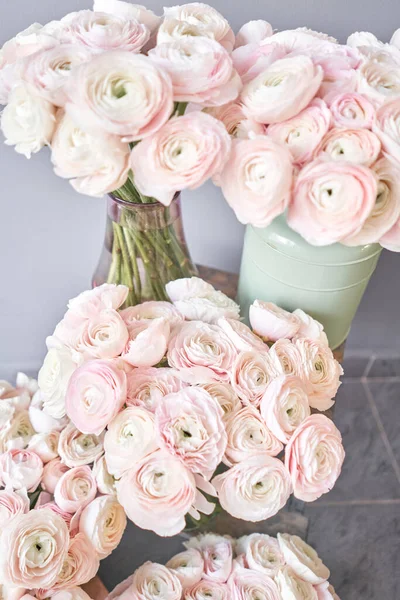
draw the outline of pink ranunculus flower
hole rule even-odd
[[[116,495],[115,479],[109,472],[105,458],[104,454],[102,457],[97,460],[94,464],[92,468],[93,475],[96,481],[97,488],[99,493],[106,495]]]
[[[264,135],[265,131],[265,126],[249,118],[244,112],[242,104],[238,101],[234,101],[224,105],[207,109],[207,112],[222,122],[230,135],[235,138],[243,139],[247,139],[256,135]]]
[[[271,429],[269,429],[261,417],[259,411],[251,406],[247,406],[232,414],[226,421],[227,445],[224,458],[225,465],[232,466],[252,456],[258,456],[263,455],[276,456],[282,451],[283,447],[278,438]]]
[[[383,149],[389,156],[397,160],[395,161],[400,161],[400,98],[396,98],[380,107],[376,115],[376,121],[373,127],[374,131],[380,139],[382,144]]]
[[[92,52],[99,53],[112,50],[122,50],[134,53],[139,53],[150,37],[150,32],[146,26],[135,19],[130,19],[108,13],[98,12],[94,12],[90,10],[83,10],[66,15],[61,21],[62,27],[58,35],[59,39],[64,42],[70,43],[78,47],[81,46],[88,49]]]
[[[87,593],[80,587],[74,587],[66,590],[59,591],[52,595],[51,600],[91,600]]]
[[[5,138],[5,144],[15,146],[15,151],[30,158],[33,153],[37,153],[46,145],[50,145],[52,140],[56,125],[55,107],[45,99],[39,95],[35,89],[25,82],[22,82],[14,87],[10,93],[7,106],[3,110],[1,115],[0,126]]]
[[[235,41],[235,36],[226,19],[214,8],[204,3],[196,2],[170,7],[164,7],[164,20],[159,29],[157,39],[158,44],[188,37],[205,37],[213,39],[220,43],[228,52],[232,51]]]
[[[345,454],[340,433],[331,420],[324,415],[314,414],[307,418],[296,430],[285,449],[285,463],[292,481],[295,497],[310,503],[331,490],[340,474]]]
[[[314,588],[317,594],[317,600],[340,600],[339,596],[335,593],[335,590],[332,585],[329,584],[329,582],[325,582],[315,586],[314,587]]]
[[[197,493],[195,477],[182,463],[179,459],[163,450],[159,450],[141,460],[131,469],[123,474],[122,478],[117,483],[117,496],[127,515],[136,525],[144,529],[155,531],[159,536],[172,536],[180,532],[185,526],[185,516],[202,498],[201,509],[211,513],[213,509],[213,505],[206,502],[204,498]]]
[[[360,94],[355,92],[343,92],[345,93],[334,94],[326,99],[332,115],[333,122],[336,127],[353,129],[360,128],[371,128],[375,119],[375,109],[373,105],[367,98]]]
[[[147,562],[136,570],[133,576],[132,581],[128,590],[121,598],[134,598],[146,600],[157,600],[157,597],[167,600],[181,600],[182,594],[182,586],[178,577],[169,569],[165,566],[157,563]]]
[[[28,445],[28,449],[35,452],[41,459],[44,464],[58,457],[58,445],[60,433],[57,431],[52,431],[48,433],[38,433],[33,436],[29,441]]]
[[[185,543],[185,547],[189,549],[197,549],[202,555],[204,562],[204,568],[203,579],[223,583],[227,581],[231,573],[232,569],[233,553],[232,542],[229,537],[225,537],[212,533],[208,533],[194,538]]]
[[[281,460],[265,455],[259,455],[247,459],[236,465],[224,473],[215,477],[212,482],[218,493],[218,497],[222,507],[234,517],[254,522],[265,520],[276,514],[286,503],[292,491],[292,486],[289,473],[283,464]]]
[[[25,588],[17,588],[13,586],[9,586],[0,584],[0,597],[9,600],[35,600],[34,597],[29,594],[25,594]]]
[[[317,93],[323,79],[323,69],[319,66],[315,66],[310,58],[304,55],[298,55],[281,59],[276,61],[251,81],[246,84],[240,96],[248,115],[260,123],[268,124],[281,122],[293,117],[305,108]]]
[[[157,45],[154,49],[150,50],[149,55],[153,61],[168,72],[172,80],[174,100],[178,102],[191,102],[204,106],[222,106],[236,99],[242,87],[241,79],[233,67],[232,60],[228,52],[215,40],[205,37],[189,37],[176,41]]]
[[[96,12],[108,13],[112,15],[116,15],[125,19],[129,20],[133,19],[145,25],[149,29],[151,33],[160,25],[161,18],[154,14],[154,12],[139,4],[134,4],[120,0],[94,0],[93,9]]]
[[[323,325],[318,321],[310,316],[300,309],[296,309],[293,314],[300,318],[301,323],[300,328],[297,333],[294,337],[294,339],[301,338],[306,338],[316,340],[322,344],[329,345],[327,337],[324,331]]]
[[[63,430],[60,435],[58,451],[62,461],[69,468],[91,464],[103,454],[103,435],[99,436],[92,434],[85,434],[76,429],[73,423],[69,423]]]
[[[119,477],[141,459],[157,449],[158,445],[155,435],[154,417],[152,413],[143,408],[132,406],[121,411],[110,423],[104,438],[104,442],[105,458],[109,473],[117,477]]]
[[[188,549],[176,555],[166,563],[166,567],[172,571],[177,576],[181,583],[183,590],[184,590],[197,584],[202,579],[204,572],[204,560],[201,553],[196,548],[189,547]]]
[[[66,111],[82,128],[97,132],[102,131],[122,137],[123,141],[136,141],[154,133],[168,120],[173,110],[173,101],[172,84],[169,76],[151,61],[148,57],[121,51],[104,52],[95,57],[88,63],[77,68],[69,79],[68,88],[69,101],[66,105]]]
[[[287,120],[280,123],[273,124],[268,127],[267,134],[279,143],[286,145],[290,151],[296,164],[303,164],[311,159],[314,152],[329,129],[331,121],[331,113],[324,101],[316,97],[305,109],[295,116]]]
[[[289,566],[285,566],[279,570],[275,578],[276,584],[279,590],[279,597],[283,600],[290,600],[297,597],[306,600],[317,600],[316,592],[312,584],[301,579],[296,574]]]
[[[274,342],[282,338],[286,338],[291,339],[298,332],[301,323],[299,317],[285,310],[270,302],[264,302],[260,300],[255,300],[249,310],[249,317],[251,326],[258,335],[266,340]]]
[[[242,554],[247,568],[264,573],[269,576],[274,577],[279,569],[284,566],[285,560],[279,546],[278,542],[275,538],[265,534],[255,533],[239,538],[236,543],[236,550],[239,555]]]
[[[233,389],[241,400],[243,404],[258,407],[269,383],[276,375],[276,373],[270,361],[266,352],[262,352],[257,348],[252,350],[243,351],[238,354],[231,368],[231,384]]]
[[[79,524],[79,531],[84,533],[90,541],[93,552],[101,559],[105,558],[119,545],[126,526],[126,516],[124,510],[117,500],[112,496],[107,495],[100,496],[90,502],[84,509],[80,517]]]
[[[10,521],[18,515],[23,514],[29,511],[29,501],[28,497],[22,489],[19,493],[9,490],[0,490],[0,520],[2,528]]]
[[[262,20],[253,20],[244,24],[239,30],[236,36],[235,47],[236,48],[250,44],[255,43],[261,43],[264,39],[273,35],[273,29],[270,23],[266,21]]]
[[[10,521],[2,530],[0,541],[0,573],[1,581],[7,585],[31,589],[45,588],[50,589],[56,582],[68,550],[69,536],[67,525],[62,518],[50,510],[33,510]]]
[[[365,59],[358,72],[357,91],[367,97],[374,105],[379,107],[391,101],[399,98],[400,94],[400,88],[399,57],[394,57],[392,53],[380,49],[376,49]]]
[[[222,317],[217,322],[236,347],[238,351],[245,351],[257,349],[261,352],[268,352],[269,348],[248,326],[237,319]]]
[[[343,369],[334,356],[330,348],[324,343],[314,340],[303,338],[299,338],[294,342],[301,355],[301,363],[302,365],[300,374],[306,386],[310,406],[321,411],[329,409],[334,403],[334,398],[341,383],[339,378],[343,373]]]
[[[20,490],[26,488],[28,492],[32,492],[36,490],[41,480],[43,469],[43,463],[39,456],[34,451],[26,450],[12,449],[0,455],[0,480],[2,484],[7,489]]]
[[[245,569],[238,565],[236,565],[228,581],[231,600],[241,600],[245,598],[258,598],[261,600],[282,600],[274,579],[268,575],[259,571],[249,569]]]
[[[82,433],[99,435],[118,413],[121,409],[126,400],[127,390],[126,374],[117,361],[113,360],[92,360],[79,367],[72,376],[67,389],[66,400],[66,412],[73,423]]]
[[[222,170],[228,158],[231,147],[231,138],[222,123],[208,114],[197,111],[178,117],[171,118],[167,124],[152,135],[136,145],[131,154],[131,167],[134,174],[135,184],[141,193],[155,198],[166,206],[170,204],[176,192],[186,189],[195,189]]]
[[[58,481],[65,472],[69,470],[69,468],[66,464],[62,463],[60,458],[55,458],[47,463],[44,467],[42,476],[41,485],[43,489],[53,495]]]
[[[22,61],[20,72],[20,78],[31,84],[41,96],[57,106],[63,106],[67,98],[64,88],[66,81],[75,67],[89,61],[92,56],[91,52],[86,49],[73,44],[61,44],[56,46],[31,55]]]
[[[302,357],[298,349],[292,341],[285,338],[283,338],[276,341],[271,347],[269,351],[268,358],[276,377],[283,375],[289,376],[294,375],[303,376]]]
[[[129,145],[121,141],[119,137],[99,131],[94,134],[85,130],[72,118],[67,114],[60,113],[58,117],[56,130],[52,142],[52,151],[51,158],[55,172],[58,176],[70,179],[71,186],[78,192],[92,196],[99,197],[116,189],[124,184],[127,178],[129,167]]]
[[[128,406],[135,406],[145,408],[146,410],[154,413],[159,402],[168,394],[178,392],[187,385],[178,377],[178,372],[168,367],[158,368],[154,367],[136,368],[127,374],[127,397],[126,402]]]
[[[269,225],[273,219],[284,211],[289,203],[292,183],[292,158],[288,149],[266,136],[259,136],[252,139],[234,140],[230,157],[223,170],[216,181],[221,188],[225,198],[235,213],[239,221],[244,224],[251,224],[257,227],[264,227]]]
[[[235,347],[219,326],[197,321],[185,322],[175,333],[169,342],[167,355],[170,366],[178,370],[184,376],[186,371],[198,373],[200,380],[204,376],[204,380],[197,383],[208,383],[217,379],[224,381],[228,381],[230,371],[237,354]]]
[[[188,387],[176,393],[168,395],[157,406],[155,416],[155,424],[161,446],[173,455],[179,458],[191,472],[203,475],[206,479],[210,479],[223,457],[227,442],[227,436],[223,419],[223,411],[218,402],[203,389],[199,387]]]
[[[310,410],[307,392],[307,389],[300,377],[293,375],[289,376],[283,375],[270,382],[263,397],[260,408],[262,416],[267,426],[275,437],[283,443],[287,443],[297,428],[310,414]]]
[[[380,155],[381,145],[377,136],[372,132],[367,129],[360,128],[352,129],[338,129],[334,128],[329,131],[322,140],[315,152],[315,158],[321,158],[332,161],[346,161],[353,164],[363,165],[370,168]]]
[[[54,495],[55,502],[63,511],[75,513],[82,509],[95,498],[97,491],[97,485],[91,470],[89,466],[82,466],[73,468],[64,473],[58,481],[55,488]]]
[[[169,322],[172,327],[180,324],[184,320],[183,316],[175,306],[169,302],[163,301],[148,301],[137,305],[129,307],[121,311],[121,315],[129,330],[130,326],[134,326],[136,321],[145,320],[151,320],[159,318],[163,318]]]
[[[328,579],[330,575],[329,569],[325,566],[315,550],[298,536],[294,535],[278,533],[277,537],[280,548],[285,560],[286,564],[291,567],[298,577],[314,585],[322,583]]]
[[[189,278],[181,278],[168,282],[165,287],[167,293],[172,303],[177,301],[190,299],[196,297],[206,297],[216,289],[210,284],[198,277],[191,277]]]
[[[249,83],[271,66],[276,61],[286,57],[287,52],[283,46],[279,44],[251,43],[235,49],[232,54],[232,58],[234,66],[238,72],[244,84]]]
[[[68,527],[71,538],[72,536],[72,526],[75,515],[62,510],[54,501],[50,501],[40,505],[36,504],[35,510],[50,510],[56,514],[62,517]],[[79,517],[79,513],[78,514]]]
[[[70,589],[88,582],[95,576],[99,568],[99,560],[96,554],[93,552],[91,543],[88,537],[83,533],[79,533],[70,540],[68,551],[56,582],[51,591],[51,598],[54,598],[54,594],[62,590],[68,593]],[[48,592],[44,591],[44,595],[37,596],[41,598],[48,598]]]
[[[217,401],[223,410],[223,419],[225,423],[229,416],[241,409],[241,401],[229,383],[221,382],[212,382],[201,385],[201,387],[207,391],[209,395]]]
[[[122,359],[132,366],[145,368],[153,366],[160,362],[166,353],[171,327],[168,318],[158,317],[159,318],[133,320],[128,323],[129,340],[122,354]]]
[[[228,585],[224,583],[221,583],[210,580],[202,580],[186,590],[185,589],[184,600],[230,600]]]
[[[290,227],[300,234],[312,245],[328,245],[342,240],[359,232],[374,207],[377,191],[377,179],[374,173],[365,167],[344,162],[317,160],[312,162],[302,169],[297,179],[293,194],[293,199],[289,208],[287,220]]]
[[[379,242],[381,243],[400,219],[400,165],[395,160],[384,156],[376,162],[372,168],[378,179],[378,186],[376,202],[374,208],[365,222],[363,227],[358,234],[343,241],[344,245],[355,246]]]
[[[68,313],[83,318],[89,318],[95,314],[100,312],[105,309],[111,309],[118,310],[124,304],[129,292],[129,288],[123,285],[110,284],[106,283],[89,290],[84,291],[68,302]]]

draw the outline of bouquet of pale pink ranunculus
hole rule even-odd
[[[252,330],[239,320],[239,306],[200,278],[174,280],[166,286],[171,302],[148,302],[121,310],[128,292],[126,287],[107,284],[83,293],[69,303],[67,313],[47,340],[48,352],[39,374],[39,397],[43,413],[56,420],[68,417],[71,422],[61,433],[58,449],[64,469],[71,467],[90,471],[88,464],[100,460],[102,477],[116,494],[128,517],[138,526],[164,536],[176,535],[188,524],[199,524],[200,514],[212,515],[216,497],[223,508],[236,518],[259,522],[274,515],[284,506],[292,493],[299,499],[313,501],[331,489],[340,473],[344,455],[340,433],[329,418],[321,414],[311,414],[311,408],[322,411],[332,406],[342,370],[329,348],[321,325],[300,310],[289,313],[272,304],[255,301],[250,311]],[[59,483],[54,497],[64,511],[65,486]],[[73,477],[68,470],[61,481]],[[88,519],[85,530],[95,521]],[[107,502],[103,497],[93,503]],[[102,536],[100,523],[97,535]]]
[[[36,381],[19,373],[15,387],[0,380],[0,597],[9,600],[29,599],[33,596],[39,600],[86,600],[90,597],[78,587],[94,577],[99,569],[99,560],[109,555],[119,543],[126,525],[125,511],[116,499],[114,481],[108,474],[103,455],[103,436],[79,433],[66,416],[57,419],[43,410],[42,394],[38,389]]]
[[[380,42],[371,33],[354,33],[343,46],[331,37],[305,28],[274,33],[272,27],[264,21],[253,21],[243,26],[236,38],[236,47],[232,54],[233,63],[244,85],[238,99],[224,106],[208,109],[209,113],[220,119],[235,139],[229,159],[216,180],[241,223],[267,227],[275,217],[287,211],[287,224],[312,245],[321,246],[339,242],[351,246],[380,242],[383,247],[400,252],[400,30],[396,31],[389,45]]]
[[[162,19],[144,7],[117,0],[95,0],[93,10],[78,11],[43,26],[36,23],[7,42],[0,51],[0,104],[6,104],[1,116],[1,127],[7,143],[28,158],[46,145],[50,147],[55,173],[69,180],[78,192],[93,196],[112,193],[115,198],[129,203],[112,225],[110,248],[112,260],[101,280],[130,286],[129,303],[134,304],[146,299],[165,299],[160,291],[169,280],[194,274],[195,269],[186,258],[183,244],[171,226],[172,215],[169,207],[177,192],[198,187],[221,170],[229,156],[232,141],[222,123],[210,115],[199,111],[184,115],[187,104],[191,101],[200,107],[220,106],[237,98],[242,85],[231,58],[235,37],[226,19],[209,5],[196,3],[166,8]],[[150,204],[160,202],[156,212],[144,210],[136,216],[132,214],[132,204]]]
[[[155,600],[159,598],[171,600],[308,600],[340,600],[329,582],[330,572],[313,548],[297,536],[286,534],[278,534],[277,538],[262,534],[255,533],[235,540],[229,537],[209,534],[193,538],[185,544],[186,550],[171,558],[165,566],[157,563],[147,562],[137,569],[133,575],[116,587],[106,600]]]

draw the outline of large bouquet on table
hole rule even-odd
[[[297,536],[278,534],[277,538],[255,533],[235,540],[231,538],[209,534],[192,539],[186,545],[186,550],[171,558],[165,566],[157,563],[147,562],[137,569],[133,575],[116,587],[106,600],[134,600],[141,598],[148,600],[164,599],[177,600],[340,600],[329,582],[330,572],[314,549]]]
[[[69,424],[62,431],[58,450],[65,473],[58,484],[59,493],[70,501],[70,480],[93,477],[88,464],[98,460],[110,494],[114,492],[129,518],[139,526],[167,537],[176,534],[189,525],[198,525],[202,514],[213,514],[217,497],[222,508],[235,517],[251,521],[261,521],[274,515],[284,506],[292,493],[299,499],[313,501],[332,488],[340,472],[344,454],[340,434],[330,419],[321,414],[311,414],[311,408],[323,411],[332,406],[342,369],[331,353],[321,325],[300,311],[290,314],[271,304],[256,301],[249,311],[254,332],[239,320],[239,306],[201,279],[193,278],[173,281],[166,288],[172,302],[149,302],[121,310],[128,291],[125,286],[103,285],[70,301],[68,311],[47,342],[49,351],[39,374],[39,398],[43,412],[51,419],[70,419]],[[91,498],[96,489],[93,485],[73,488],[81,503],[93,502],[98,505],[107,500]]]
[[[0,382],[0,597],[6,600],[16,600],[34,597],[40,600],[86,600],[90,598],[78,586],[95,577],[99,567],[99,561],[109,555],[119,543],[126,525],[125,512],[115,497],[114,483],[107,473],[104,461],[102,441],[94,436],[83,435],[75,429],[67,417],[55,418],[43,411],[43,403],[35,381],[19,373],[15,387],[4,381]]]
[[[369,33],[353,33],[344,46],[327,35],[303,28],[276,33],[266,21],[253,21],[243,26],[236,38],[232,59],[244,86],[237,101],[207,110],[222,121],[235,139],[230,157],[216,180],[241,223],[267,227],[275,217],[287,211],[287,224],[313,245],[320,246],[340,242],[350,247],[379,242],[383,247],[400,252],[400,30],[395,32],[390,44],[385,44]]]

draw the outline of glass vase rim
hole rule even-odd
[[[173,197],[169,205],[165,205],[158,201],[154,202],[144,203],[136,202],[132,202],[119,198],[112,193],[109,193],[108,196],[112,201],[126,208],[133,209],[139,208],[142,209],[148,209],[157,207],[168,208],[174,203],[175,203],[180,199],[181,193],[179,190]]]

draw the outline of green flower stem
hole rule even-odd
[[[123,229],[120,225],[113,223],[114,234],[117,238],[120,249],[121,247],[122,261],[121,269],[122,271],[122,280],[124,284],[128,286],[129,290],[127,301],[130,305],[139,303],[134,289],[133,280],[133,267],[132,262],[130,258],[129,253],[124,234]]]

